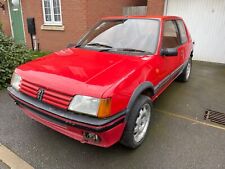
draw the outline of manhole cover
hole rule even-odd
[[[204,118],[205,120],[209,120],[210,121],[218,124],[225,125],[225,113],[220,112],[208,109],[208,110],[205,111]]]

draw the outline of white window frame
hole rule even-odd
[[[61,0],[59,0],[60,15],[61,21],[55,21],[54,18],[54,13],[53,0],[50,0],[50,7],[51,17],[52,21],[46,21],[46,19],[45,15],[46,15],[45,13],[44,0],[42,0],[42,7],[43,13],[44,25],[53,25],[62,26],[62,22],[63,24],[62,19],[62,15],[61,4]]]

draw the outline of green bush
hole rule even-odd
[[[5,36],[1,30],[0,32],[0,89],[7,87],[10,82],[11,77],[13,72],[16,67],[28,61],[32,60],[32,58],[31,51],[27,49],[24,45],[18,44],[15,43],[12,38]]]
[[[0,31],[4,30],[2,28],[2,23],[0,21]]]

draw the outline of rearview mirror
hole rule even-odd
[[[178,51],[177,48],[164,48],[166,49],[161,49],[161,53],[160,51],[161,56],[177,56],[178,55]]]

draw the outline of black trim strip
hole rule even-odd
[[[15,96],[12,98],[18,102],[20,100],[30,105],[47,112],[52,113],[52,114],[66,119],[80,123],[83,123],[88,125],[97,126],[102,126],[112,122],[125,115],[126,114],[126,110],[116,114],[116,115],[107,118],[101,119],[100,119],[96,117],[89,116],[81,114],[79,114],[69,111],[61,109],[55,107],[39,101],[38,100],[24,94],[21,94],[23,93],[17,91],[11,87],[8,87],[8,91],[10,95]],[[17,98],[19,99],[16,99]]]
[[[18,103],[18,104],[23,106],[29,110],[34,114],[38,116],[43,119],[58,125],[66,127],[67,126],[69,126],[84,130],[94,132],[104,132],[110,129],[111,129],[121,123],[124,122],[124,118],[121,119],[117,121],[111,125],[100,128],[91,128],[84,126],[76,124],[71,124],[73,123],[66,122],[62,120],[51,116],[43,113],[34,109],[29,107],[26,105],[22,103]]]
[[[151,82],[147,81],[144,82],[139,85],[134,91],[129,101],[127,108],[127,113],[126,120],[128,119],[129,115],[131,109],[135,103],[136,100],[143,91],[147,89],[150,89],[153,94],[153,96],[158,93],[160,89],[166,85],[169,81],[173,79],[181,73],[182,73],[183,70],[188,62],[187,60],[185,63],[180,66],[174,71],[169,75],[159,82],[158,85],[154,86],[153,85]]]
[[[185,63],[180,66],[174,71],[169,75],[166,77],[161,81],[154,87],[154,94],[157,94],[163,86],[167,84],[169,80],[170,81],[171,80],[177,76],[181,73],[182,73],[182,72],[186,65],[187,65],[188,61],[185,62]]]

